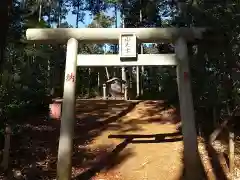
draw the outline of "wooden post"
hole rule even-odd
[[[127,100],[128,100],[128,87],[129,86],[125,85],[124,94],[124,99]]]
[[[133,83],[132,81],[132,77],[133,73],[132,74],[133,68],[131,67],[129,67],[129,86],[131,90]]]
[[[104,82],[103,87],[103,99],[106,100],[107,98],[106,93],[107,95],[106,90],[106,84]]]
[[[97,72],[97,77],[98,89],[100,86],[100,72]]]
[[[136,91],[136,96],[139,97],[140,95],[140,75],[139,66],[136,66],[136,87],[137,85],[136,89],[137,93]]]
[[[12,131],[11,132],[11,127],[7,125],[5,129],[5,135],[4,146],[3,157],[2,161],[1,166],[5,172],[8,168],[9,163],[9,159],[10,143],[10,139]]]
[[[125,81],[126,81],[126,74],[125,67],[122,67],[122,80]],[[122,82],[122,92],[124,92],[124,86],[125,86]]]
[[[234,132],[233,127],[230,127],[229,130],[229,168],[230,178],[233,179],[234,177],[234,170],[235,166],[234,157]]]
[[[142,71],[141,76],[141,95],[143,95],[144,91],[144,82],[145,78],[144,74],[145,70],[144,66],[141,66],[141,73]]]
[[[72,142],[74,132],[75,112],[75,107],[76,101],[75,96],[76,78],[77,56],[78,46],[78,42],[76,39],[72,38],[68,40],[67,45],[66,61],[65,72],[64,90],[63,97],[63,106],[62,111],[61,124],[59,144],[58,154],[57,171],[57,180],[70,180],[71,176],[72,166],[72,158],[73,140]]]
[[[190,81],[189,73],[188,54],[187,45],[184,39],[180,37],[176,40],[175,45],[175,51],[178,62],[177,71],[177,79],[179,95],[180,104],[180,108],[182,124],[182,129],[184,144],[184,161],[186,177],[187,180],[197,180],[201,179],[200,161],[198,153],[197,135],[196,130],[194,114],[194,110],[192,96]]]

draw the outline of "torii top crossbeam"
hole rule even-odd
[[[53,29],[47,28],[43,29],[28,29],[26,32],[26,36],[28,41],[43,43],[55,44],[58,43],[66,43],[70,38],[74,38],[84,43],[118,43],[119,38],[121,33],[134,33],[140,42],[145,43],[169,42],[172,42],[181,35],[187,41],[193,41],[196,39],[201,39],[203,34],[206,30],[206,28],[55,28]]]

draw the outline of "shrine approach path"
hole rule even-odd
[[[90,114],[84,110],[85,113],[79,114],[77,118],[82,119],[87,118],[83,121],[96,121],[101,125],[100,129],[90,130],[97,133],[91,141],[87,143],[87,149],[95,153],[94,165],[90,166],[88,171],[81,172],[75,176],[75,179],[103,179],[144,180],[172,180],[181,179],[183,171],[182,154],[183,146],[181,133],[177,130],[177,124],[180,120],[177,112],[175,108],[168,107],[161,101],[126,102],[115,102],[115,104],[105,101],[100,108],[103,110],[96,109],[96,112],[90,110]],[[80,111],[87,106],[78,107]],[[75,131],[80,136],[82,134]],[[104,114],[102,118],[100,114]]]
[[[78,180],[114,180],[174,180],[181,179],[183,175],[183,145],[182,136],[177,127],[180,120],[178,111],[173,107],[168,106],[162,101],[119,101],[81,100],[77,100],[76,111],[76,117],[73,154],[73,163],[72,178]],[[30,119],[27,123],[19,124],[19,132],[13,140],[12,153],[12,159],[15,159],[11,166],[15,170],[21,171],[21,175],[30,179],[55,179],[56,175],[56,166],[60,121],[54,120],[47,120],[43,117],[35,118]]]

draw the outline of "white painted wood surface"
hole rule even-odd
[[[198,153],[197,136],[195,122],[193,102],[192,98],[191,85],[189,70],[188,53],[186,41],[182,38],[179,38],[175,44],[175,52],[179,63],[177,67],[177,79],[179,96],[180,104],[180,109],[182,125],[182,129],[184,144],[184,162],[186,177],[187,180],[194,180],[192,179],[199,180],[203,178],[201,176],[200,161]]]
[[[160,66],[158,65],[165,66],[175,66],[178,64],[176,58],[175,54],[139,54],[138,57],[137,61],[121,61],[119,55],[112,54],[106,55],[87,55],[79,54],[77,59],[77,65],[80,66],[84,67],[105,66],[118,66],[122,67],[127,66]]]
[[[61,124],[59,144],[58,152],[57,173],[57,179],[60,180],[70,180],[71,176],[72,168],[72,158],[73,140],[75,120],[75,111],[76,99],[75,95],[76,83],[76,74],[77,62],[78,44],[78,40],[72,38],[68,40],[67,47],[66,59],[65,74],[64,88],[63,97],[63,106],[62,111]]]
[[[202,33],[206,31],[206,28],[182,28],[55,28],[27,29],[26,33],[26,37],[28,41],[44,43],[54,44],[59,43],[66,43],[70,38],[74,38],[78,40],[82,43],[114,43],[118,44],[119,38],[122,33],[134,33],[139,41],[144,43],[165,42],[172,42],[182,35],[187,41],[193,41],[196,39],[202,39]]]

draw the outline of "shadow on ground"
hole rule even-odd
[[[60,125],[60,121],[48,121],[45,115],[39,115],[39,116],[30,118],[23,123],[18,125],[16,129],[16,133],[13,137],[12,141],[11,154],[12,162],[10,168],[22,176],[18,178],[33,179],[54,179],[56,176],[56,167],[58,143]],[[77,117],[76,121],[74,142],[73,165],[74,169],[79,172],[84,171],[85,169],[90,167],[100,159],[111,151],[115,147],[109,146],[102,146],[95,149],[89,149],[86,147],[93,139],[101,134],[108,126],[108,124],[125,115],[134,108],[137,103],[125,102],[121,101],[117,102],[111,101],[77,101]],[[128,153],[119,157],[120,160],[124,160],[124,156],[127,157]],[[8,179],[13,178],[10,171]]]
[[[182,141],[182,136],[180,132],[172,133],[143,135],[138,133],[134,134],[127,134],[128,131],[137,131],[141,130],[139,124],[161,124],[170,123],[177,124],[180,120],[176,109],[164,106],[163,102],[157,101],[147,101],[143,103],[142,109],[140,107],[138,112],[130,118],[126,123],[120,120],[131,112],[140,102],[108,101],[77,101],[76,113],[77,111],[74,142],[73,163],[73,179],[86,180],[90,179],[100,172],[105,171],[110,171],[129,158],[134,155],[131,149],[125,149],[129,144],[152,143],[162,143]],[[14,136],[12,142],[11,157],[12,161],[8,179],[13,179],[12,171],[17,172],[21,172],[20,179],[55,179],[56,175],[56,168],[58,141],[60,125],[60,121],[50,121],[43,115],[29,119],[24,123],[18,125],[17,132]],[[93,149],[88,146],[94,139],[102,134],[106,129],[117,129],[120,134],[114,135],[109,135],[109,139],[113,138],[123,140],[117,146],[113,144],[99,146]],[[212,161],[214,172],[219,174],[218,179],[225,179],[220,169],[213,165],[218,164],[221,162]],[[208,150],[208,156],[214,157],[212,149]],[[184,179],[184,174],[178,179]],[[114,175],[112,179],[117,179]]]
[[[109,135],[109,138],[116,138],[121,139],[124,141],[123,142],[116,146],[116,148],[110,153],[105,157],[103,158],[96,164],[91,168],[73,179],[77,180],[85,180],[90,179],[95,175],[100,172],[100,171],[109,169],[116,165],[120,163],[118,158],[122,156],[118,154],[126,148],[128,144],[133,143],[131,144],[144,143],[157,143],[172,142],[181,141],[182,139],[181,134],[179,133],[170,133],[168,134],[163,134],[143,135],[137,135],[139,134],[129,135],[126,134],[122,135]],[[150,139],[149,141],[149,138],[153,138],[152,140]],[[121,162],[123,160],[125,160],[121,158]],[[131,155],[131,153],[128,154]]]

